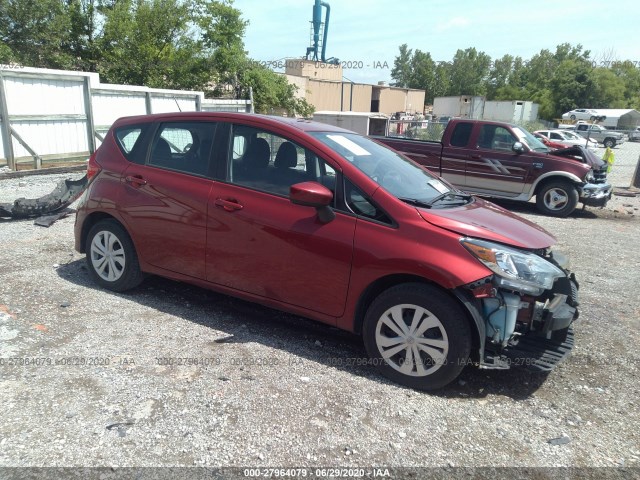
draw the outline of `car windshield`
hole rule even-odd
[[[573,132],[565,131],[567,132],[562,131],[564,132],[557,132],[567,140],[576,140],[583,141],[586,140],[582,137]]]
[[[543,144],[540,140],[535,137],[529,132],[526,130],[516,126],[513,126],[512,128],[517,137],[519,141],[526,145],[532,150],[538,152],[550,152],[549,148]]]
[[[431,202],[445,204],[450,203],[449,199],[457,204],[466,203],[471,199],[466,195],[457,195],[457,191],[453,189],[438,178],[416,164],[400,155],[394,151],[368,138],[354,133],[332,132],[310,132],[310,134],[329,147],[368,176],[391,194],[404,201],[413,205],[429,207]]]

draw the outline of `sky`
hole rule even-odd
[[[344,64],[343,74],[348,80],[366,83],[389,82],[391,70],[400,45],[406,43],[409,48],[429,52],[435,61],[451,61],[457,50],[474,47],[496,60],[506,54],[528,59],[543,49],[554,51],[557,45],[567,42],[591,51],[591,59],[597,63],[609,60],[632,60],[640,67],[640,3],[636,0],[559,0],[552,1],[506,0],[421,0],[325,0],[331,7],[326,56],[338,58]],[[301,58],[310,44],[311,21],[314,0],[235,0],[233,4],[249,22],[245,37],[245,47],[250,57],[262,62],[275,62],[288,58]]]

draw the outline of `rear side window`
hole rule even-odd
[[[470,123],[458,123],[455,128],[452,134],[450,142],[452,146],[459,147],[464,147],[468,145],[473,125]]]
[[[207,175],[209,171],[210,158],[215,129],[215,123],[207,122],[173,122],[161,124],[156,133],[152,142],[152,147],[148,162],[149,165],[161,168],[178,171],[184,173],[199,175]]]
[[[144,163],[145,151],[142,138],[148,127],[148,123],[144,125],[130,125],[116,129],[115,133],[115,137],[118,145],[125,158],[131,162],[142,164]]]

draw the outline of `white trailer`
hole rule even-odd
[[[438,97],[434,98],[433,113],[435,117],[452,117],[474,119],[481,119],[484,102],[484,97],[478,96],[463,95],[461,96]]]
[[[537,121],[539,104],[529,101],[521,101],[515,100],[513,101],[486,101],[484,105],[483,119],[511,123],[520,123]]]
[[[355,112],[347,111],[343,112],[337,111],[320,111],[314,113],[312,120],[350,130],[363,135],[387,135],[388,131],[389,116],[384,114],[372,112]]]

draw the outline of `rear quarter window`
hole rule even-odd
[[[143,137],[148,125],[130,125],[118,128],[114,133],[118,146],[126,159],[134,163],[144,164],[145,160],[145,150],[143,146]]]

